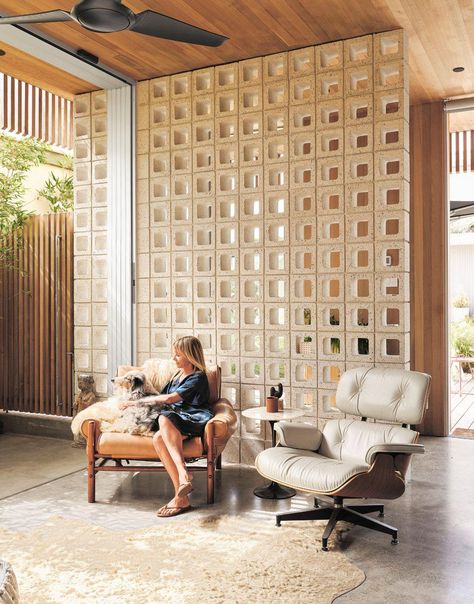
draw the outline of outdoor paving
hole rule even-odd
[[[451,388],[450,393],[451,399],[450,406],[451,410],[450,417],[450,428],[451,432],[457,429],[468,429],[474,430],[474,379],[471,374],[461,373],[462,380],[460,385],[458,368],[456,367],[451,369]]]

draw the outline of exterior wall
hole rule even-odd
[[[208,360],[222,366],[223,394],[233,402],[237,411],[263,403],[270,386],[282,381],[285,389],[284,405],[305,409],[304,420],[323,425],[327,419],[342,416],[334,406],[334,394],[340,372],[355,366],[385,366],[406,367],[410,360],[409,279],[409,166],[407,48],[402,30],[322,45],[138,83],[137,107],[137,361],[169,355],[174,337],[193,333],[201,339]],[[242,419],[239,430],[225,451],[228,461],[252,462],[255,454],[271,443],[268,424]]]
[[[101,396],[107,395],[107,201],[107,99],[105,90],[76,96],[74,107],[74,128],[75,138],[74,151],[75,163],[74,168],[75,200],[74,223],[74,315],[75,364],[76,372],[94,373],[97,393]]]
[[[47,200],[38,196],[38,192],[42,187],[52,171],[56,176],[60,177],[71,176],[71,171],[61,167],[56,163],[65,157],[64,155],[54,152],[47,153],[47,163],[43,165],[33,167],[30,171],[25,182],[26,191],[24,196],[26,209],[35,213],[48,213],[50,212]]]
[[[474,233],[465,233],[455,234],[451,233],[449,237],[449,292],[451,300],[461,294],[467,295],[469,299],[469,314],[474,316],[474,280],[472,272],[472,268],[474,265]]]

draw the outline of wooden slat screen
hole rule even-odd
[[[30,136],[56,146],[62,149],[72,150],[73,144],[73,103],[69,100],[0,72],[0,103],[2,107],[0,114],[0,129],[24,136]]]
[[[449,142],[449,167],[450,173],[470,172],[474,171],[474,130],[466,130],[468,131],[451,132]]]
[[[73,214],[63,214],[35,215],[29,219],[23,231],[24,242],[18,254],[18,270],[0,269],[0,390],[0,409],[68,416],[72,416],[73,389]]]

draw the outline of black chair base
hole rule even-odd
[[[328,540],[338,521],[344,521],[390,535],[392,536],[392,544],[398,544],[398,531],[396,528],[364,515],[365,514],[378,511],[381,518],[384,514],[384,506],[381,504],[363,504],[343,506],[343,497],[334,497],[334,505],[329,504],[319,499],[315,499],[315,506],[311,509],[297,512],[281,513],[276,515],[276,525],[280,527],[281,521],[302,520],[319,520],[328,519],[322,538],[322,551],[328,551]]]

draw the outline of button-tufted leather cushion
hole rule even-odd
[[[418,436],[418,432],[397,426],[393,426],[385,424],[375,424],[371,422],[363,422],[359,420],[343,419],[345,420],[331,420],[324,426],[322,441],[318,451],[320,455],[333,459],[353,462],[366,463],[366,454],[372,446],[388,443],[409,444],[416,442]]]
[[[329,493],[335,491],[351,478],[358,474],[367,472],[369,466],[365,462],[349,461],[344,461],[333,459],[329,459],[315,452],[285,447],[276,447],[262,452],[256,458],[255,465],[258,472],[263,476],[299,490],[315,491],[319,493]]]
[[[359,368],[346,371],[342,376],[337,387],[336,398],[336,407],[344,412],[355,415],[399,423],[417,424],[421,422],[427,403],[431,377],[424,373],[394,369],[374,368],[370,369]]]
[[[277,443],[281,446],[315,451],[319,449],[323,435],[317,427],[311,424],[305,423],[292,423],[288,421],[281,421],[276,423],[274,427],[277,439]]]

